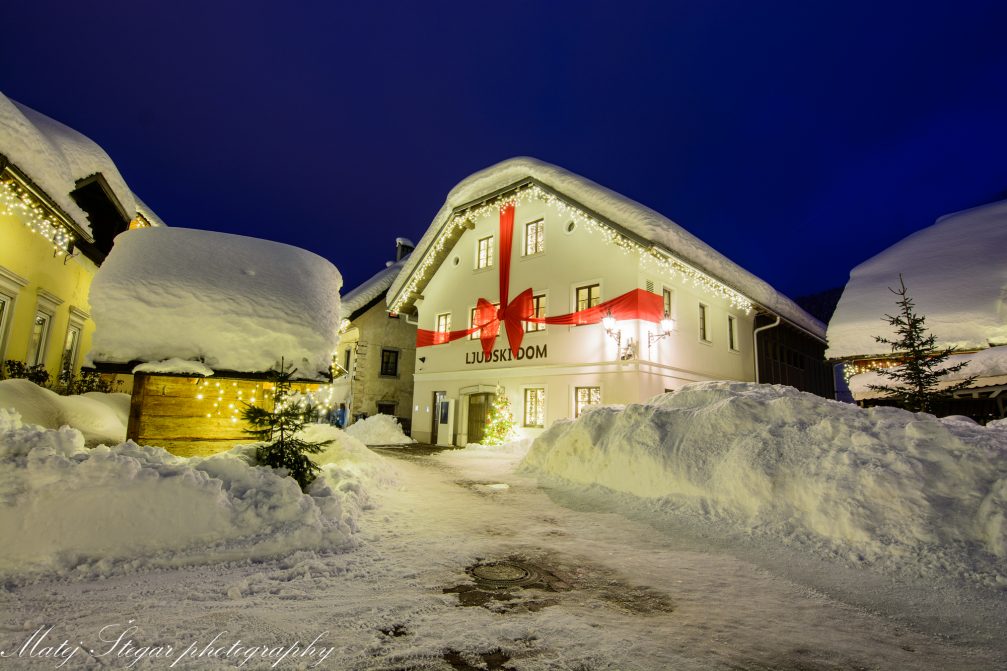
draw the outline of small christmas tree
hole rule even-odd
[[[502,387],[498,386],[489,411],[482,442],[487,445],[500,445],[514,438],[516,434],[514,429],[515,425],[510,400]]]
[[[927,332],[924,325],[925,317],[916,314],[914,304],[900,274],[900,290],[888,289],[899,297],[900,315],[885,315],[885,320],[894,327],[898,337],[894,339],[876,336],[876,341],[890,346],[893,353],[899,354],[904,359],[900,365],[889,369],[877,369],[878,374],[898,384],[895,385],[868,385],[869,389],[884,393],[889,398],[898,400],[902,407],[915,412],[929,412],[933,398],[970,386],[974,381],[974,376],[948,386],[940,386],[941,379],[964,368],[968,362],[964,361],[950,366],[940,367],[957,349],[953,346],[940,350],[936,348],[936,336]]]
[[[273,411],[246,403],[241,417],[252,426],[247,432],[265,443],[257,448],[256,457],[259,464],[286,469],[289,475],[297,481],[303,492],[315,478],[319,468],[307,455],[320,452],[323,446],[332,441],[316,442],[307,441],[294,437],[306,424],[305,410],[290,398],[290,379],[297,369],[287,370],[282,359],[279,368],[270,370],[270,379],[274,384]]]

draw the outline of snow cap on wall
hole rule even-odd
[[[888,347],[875,341],[875,336],[893,337],[892,327],[882,318],[897,311],[896,297],[888,287],[898,287],[901,273],[919,314],[926,316],[926,326],[937,338],[939,344],[971,349],[1007,344],[1007,200],[940,217],[936,223],[911,235],[854,268],[828,328],[828,358],[839,358],[852,356],[891,354]]]
[[[282,358],[298,369],[298,376],[313,376],[328,369],[339,335],[341,274],[330,262],[308,251],[279,243],[230,234],[175,228],[147,228],[118,237],[109,256],[98,271],[91,287],[90,301],[96,328],[90,357],[97,362],[160,361],[174,357],[202,361],[214,369],[249,372],[266,371]]]
[[[767,283],[742,268],[663,215],[624,196],[557,166],[529,157],[516,157],[491,166],[468,177],[451,190],[445,202],[389,290],[389,301],[398,294],[434,242],[442,226],[456,209],[489,196],[502,189],[530,177],[639,236],[664,248],[676,256],[744,295],[760,306],[769,310],[818,337],[825,338],[825,326]]]

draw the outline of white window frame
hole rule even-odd
[[[524,223],[524,232],[522,248],[522,256],[535,256],[544,254],[545,250],[545,221],[543,217],[535,220]],[[539,232],[537,238],[537,248],[529,252],[529,228],[535,227]]]
[[[72,373],[77,371],[80,353],[81,340],[83,336],[85,322],[90,318],[91,315],[72,305],[69,308],[69,316],[64,343],[63,351],[61,355],[60,364],[61,369],[58,373],[62,373],[62,369],[63,363],[66,357],[66,343],[71,332],[75,331],[77,335],[71,362],[70,363],[70,369]]]
[[[706,344],[712,344],[710,324],[710,314],[709,305],[701,302],[698,305],[698,333],[699,341]]]
[[[727,323],[728,329],[728,343],[729,349],[733,352],[740,352],[740,340],[738,336],[738,319],[733,315],[728,315]]]
[[[582,412],[582,407],[579,402],[578,393],[581,390],[589,390],[598,389],[598,399],[597,403],[586,402],[583,407],[594,405],[600,405],[603,403],[602,398],[602,389],[601,385],[587,385],[583,386],[574,386],[573,398],[574,412],[574,417],[579,417]]]
[[[544,304],[543,307],[543,313],[548,309],[548,291],[543,291],[541,292],[533,292],[533,317],[539,317],[539,316],[534,309],[535,305],[535,299],[541,299]],[[525,333],[541,333],[545,331],[547,325],[543,323],[524,322]]]
[[[666,286],[662,286],[662,309],[664,318],[669,319],[674,319],[675,305],[675,290]],[[665,298],[666,294],[668,298],[667,303],[667,307],[665,307]]]
[[[598,279],[576,283],[572,286],[571,295],[571,299],[572,313],[580,310],[578,303],[578,290],[598,286],[598,304],[604,302],[603,283]]]
[[[530,385],[522,388],[522,428],[544,428],[546,420],[547,408],[547,391],[545,385],[539,386]],[[529,408],[528,399],[528,392],[541,391],[540,413],[542,421],[541,424],[530,424],[528,420],[528,412]]]
[[[435,332],[448,333],[451,329],[451,312],[446,312],[435,315]],[[442,329],[442,317],[446,317],[445,323],[446,327]]]
[[[469,328],[472,328],[476,326],[476,317],[478,306],[469,308]],[[469,340],[479,340],[481,337],[481,330],[477,330],[469,335]],[[499,301],[492,303],[499,310]]]
[[[29,284],[29,280],[0,265],[0,299],[4,302],[6,307],[0,316],[0,363],[7,358],[6,354],[9,336],[17,302],[21,290]]]
[[[494,240],[495,236],[489,235],[477,239],[475,249],[475,270],[484,270],[493,267],[494,263],[495,249]],[[482,252],[483,242],[487,243],[486,253],[485,258]]]
[[[26,365],[33,366],[40,364],[44,365],[47,352],[49,335],[52,327],[53,315],[41,309],[37,309],[30,328],[28,345],[26,350],[25,361]],[[37,340],[36,339],[36,323],[42,318],[43,325]]]

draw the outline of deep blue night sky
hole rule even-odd
[[[306,247],[334,261],[350,288],[383,267],[398,235],[419,239],[452,186],[476,170],[513,155],[531,155],[572,170],[658,210],[792,297],[843,284],[852,267],[942,214],[1007,197],[1007,6],[1006,2],[621,2],[403,3],[125,2],[18,2],[4,3],[0,91],[89,135],[108,151],[133,189],[170,225],[241,233]]]

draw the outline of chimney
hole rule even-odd
[[[396,238],[396,261],[400,261],[411,253],[415,247],[414,243],[410,240],[405,238]]]

